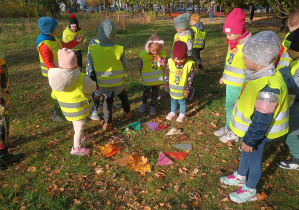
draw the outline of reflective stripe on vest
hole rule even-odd
[[[62,111],[64,115],[68,121],[74,121],[83,119],[89,115],[89,105],[88,98],[84,95],[83,90],[83,77],[86,75],[83,73],[81,73],[79,78],[73,88],[67,92],[63,92],[52,90],[52,98],[57,99]]]
[[[244,45],[243,43],[242,45],[238,45],[234,48],[231,51],[229,46],[228,49],[228,53],[227,53],[225,65],[223,75],[223,82],[226,84],[233,86],[242,87],[245,78],[244,73],[245,68],[246,70],[244,59],[243,61],[243,56],[242,49]]]
[[[287,88],[279,71],[272,76],[264,77],[254,80],[250,81],[246,84],[245,88],[241,93],[237,102],[234,107],[230,123],[230,127],[233,132],[238,136],[243,137],[247,131],[252,121],[256,99],[258,94],[267,84],[271,88],[280,90],[279,102],[278,100],[277,105],[272,121],[268,130],[265,135],[267,138],[272,139],[280,137],[288,132],[288,122],[289,114],[287,98],[288,98],[287,92]]]
[[[282,44],[284,48],[284,50],[281,56],[278,64],[277,65],[276,69],[278,70],[284,67],[290,66],[289,65],[292,59],[289,56],[287,52],[287,48],[288,49],[285,45],[285,43],[286,37],[291,33],[287,33],[283,42],[282,43]]]
[[[155,55],[152,55],[148,53],[145,51],[144,51],[140,53],[140,57],[142,61],[142,81],[144,86],[161,85],[165,84],[164,83],[164,72],[165,68],[161,66],[157,59]],[[167,52],[163,51],[159,53],[159,55],[160,57],[165,59],[166,57],[166,53]]]
[[[96,73],[98,85],[101,87],[114,87],[122,85],[124,82],[124,68],[120,60],[123,54],[123,47],[117,44],[111,47],[105,47],[95,44],[97,45],[94,45],[90,46],[90,52],[93,59],[95,73]]]
[[[37,48],[38,52],[39,50],[39,47],[43,44],[47,45],[52,52],[53,56],[53,62],[56,67],[58,67],[58,51],[61,47],[62,49],[62,45],[59,39],[55,37],[54,37],[56,41],[46,40],[42,41],[38,46]],[[41,71],[43,76],[48,77],[48,70],[45,65],[42,57],[40,53],[39,51],[39,56],[40,61]]]

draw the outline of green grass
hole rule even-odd
[[[135,24],[119,30],[117,35],[118,43],[124,45],[131,67],[127,74],[126,84],[133,114],[133,119],[129,121],[124,119],[124,112],[115,110],[113,123],[116,128],[112,133],[102,131],[102,122],[88,121],[86,127],[88,133],[96,136],[90,147],[94,149],[91,157],[74,157],[69,154],[72,144],[73,130],[70,122],[50,122],[50,114],[53,104],[50,98],[50,89],[46,78],[42,77],[40,70],[37,51],[35,47],[35,38],[38,33],[35,22],[29,23],[25,32],[13,20],[14,25],[4,27],[19,33],[19,37],[7,32],[0,35],[0,39],[5,52],[10,75],[11,101],[10,113],[12,153],[25,152],[28,156],[22,163],[0,173],[0,197],[1,209],[18,209],[22,207],[29,209],[122,209],[141,209],[145,206],[157,209],[181,209],[185,207],[192,210],[192,201],[188,193],[197,192],[200,196],[197,201],[200,209],[259,209],[263,207],[271,207],[279,209],[294,209],[299,207],[298,192],[298,172],[283,170],[277,167],[276,161],[287,156],[288,152],[283,139],[272,142],[266,146],[263,164],[263,174],[258,186],[258,192],[265,192],[268,196],[267,200],[241,205],[220,201],[236,188],[221,188],[219,178],[236,170],[240,154],[238,150],[239,142],[231,146],[223,144],[212,134],[215,129],[211,123],[221,127],[225,121],[225,87],[219,85],[218,81],[222,74],[227,47],[222,30],[222,23],[214,23],[204,22],[207,35],[206,49],[201,53],[206,74],[195,74],[194,85],[196,92],[195,99],[187,106],[188,118],[184,125],[165,121],[163,113],[170,110],[170,102],[166,100],[158,103],[156,117],[152,117],[146,112],[142,114],[138,112],[143,89],[137,64],[139,54],[144,48],[145,43],[152,33],[157,33],[165,42],[166,50],[169,56],[175,31],[171,20],[162,20],[144,25]],[[181,127],[190,138],[193,148],[184,161],[167,166],[155,166],[159,153],[163,152],[180,151],[171,147],[170,138],[165,137],[166,130],[158,131],[150,131],[144,123],[157,121],[170,126]],[[142,122],[141,131],[128,136],[129,141],[122,144],[124,148],[116,155],[111,158],[107,158],[100,154],[99,146],[107,143],[110,135],[118,135],[119,128],[136,121]],[[143,176],[127,168],[116,165],[112,162],[134,152],[147,157],[153,171]],[[248,26],[250,32],[255,33],[264,30],[274,30],[282,41],[285,34],[278,31],[278,27],[260,26]],[[85,35],[89,39],[97,36],[97,28],[87,27],[87,19],[81,26],[90,30],[85,30]],[[95,174],[94,167],[100,165],[105,169],[100,176]],[[166,174],[160,181],[155,174],[162,171]],[[59,19],[61,26],[66,26],[68,19]],[[189,169],[185,174],[178,171],[183,168]],[[10,20],[4,20],[1,25],[10,24]],[[200,170],[197,174],[191,175],[195,169]],[[30,171],[28,167],[35,167],[36,171]],[[115,104],[120,104],[118,99]]]

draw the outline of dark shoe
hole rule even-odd
[[[165,92],[165,93],[159,96],[158,96],[157,100],[162,100],[170,97],[170,96],[169,92]]]
[[[288,160],[279,161],[278,163],[278,166],[284,169],[299,170],[299,159],[298,159],[293,156]]]
[[[9,166],[14,164],[15,163],[19,163],[21,159],[22,159],[26,156],[24,155],[26,154],[20,153],[13,155],[7,152],[7,154],[1,158],[0,159],[0,171],[3,171],[7,169],[8,167]]]
[[[56,112],[54,110],[51,116],[51,118],[53,121],[57,121],[61,122],[66,121],[66,118],[63,116],[65,115],[59,114]]]

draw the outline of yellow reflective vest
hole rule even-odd
[[[178,33],[176,33],[174,37],[174,39],[173,46],[175,42],[179,40],[183,42],[187,43],[188,40],[190,40],[193,44],[193,40],[191,36],[191,32],[190,35],[187,35],[187,34],[183,36],[178,36]]]
[[[293,75],[295,74],[297,69],[299,69],[299,59],[295,60],[291,60],[290,64],[291,70],[291,76],[295,76]],[[297,95],[289,94],[289,106],[290,106],[294,103],[296,96]]]
[[[63,32],[62,40],[64,43],[68,43],[68,42],[72,41],[78,37],[82,35],[83,32],[82,29],[79,29],[75,32],[72,31],[69,27],[68,25],[65,30]],[[82,49],[82,43],[77,43],[79,44],[72,49],[73,51],[77,51]],[[86,40],[83,41],[86,42]]]
[[[289,56],[287,52],[287,48],[288,49],[285,44],[286,40],[286,37],[291,33],[288,33],[285,38],[283,42],[282,43],[283,47],[284,45],[284,50],[281,56],[278,64],[277,65],[276,69],[278,70],[284,67],[288,67],[292,59]]]
[[[265,135],[268,139],[274,139],[284,135],[288,133],[289,127],[288,118],[289,120],[288,99],[288,94],[287,87],[282,76],[280,72],[276,72],[273,76],[268,76],[264,77],[244,83],[243,89],[240,94],[239,98],[233,109],[230,123],[230,127],[233,132],[240,137],[244,137],[249,127],[252,122],[252,117],[254,112],[255,104],[258,95],[260,91],[268,85],[271,89],[277,89],[280,91],[280,95],[278,97],[278,103],[275,111],[273,117],[272,121],[268,130]]]
[[[42,44],[43,44],[47,45],[52,52],[53,54],[53,62],[56,67],[58,67],[58,51],[61,47],[62,49],[62,45],[59,39],[55,37],[54,37],[56,41],[46,40],[43,41],[38,45],[37,50],[39,51],[39,48]],[[48,70],[44,63],[43,59],[40,53],[41,52],[39,52],[39,56],[41,68],[42,75],[46,77],[48,77]]]
[[[193,48],[203,48],[204,46],[206,34],[204,30],[203,31],[197,30],[199,29],[194,26],[193,26],[190,28],[194,30],[192,31],[196,32],[194,33]]]
[[[243,59],[243,55],[242,51],[244,45],[245,44],[237,45],[237,46],[231,50],[230,51],[230,47],[228,47],[228,53],[227,53],[225,65],[223,75],[223,82],[226,84],[233,86],[242,87],[245,78],[244,74],[244,70],[246,69],[245,63]]]
[[[144,51],[140,53],[140,58],[141,58],[143,62],[142,75],[142,81],[144,86],[163,85],[164,83],[164,78],[163,80],[165,68],[161,66],[159,62],[156,60],[156,56],[150,54],[145,51]],[[166,53],[167,52],[163,51],[158,55],[162,58],[165,59],[166,57]]]
[[[177,99],[182,99],[187,98],[184,96],[185,88],[186,84],[187,86],[188,80],[188,76],[190,72],[192,67],[194,66],[194,62],[193,60],[189,60],[185,63],[183,68],[182,69],[178,69],[177,70],[176,65],[172,59],[171,57],[169,60],[168,58],[169,72],[169,82],[170,94],[172,98]]]
[[[124,82],[124,69],[122,64],[120,60],[123,54],[123,46],[117,45],[117,44],[111,47],[103,47],[99,45],[94,45],[90,46],[91,55],[93,60],[94,68],[97,78],[97,82],[100,87],[114,87],[122,85]]]
[[[62,92],[58,91],[52,89],[52,98],[57,99],[62,111],[64,115],[68,121],[74,121],[83,119],[89,115],[89,99],[84,95],[83,90],[83,77],[87,75],[83,74],[85,73],[81,73],[79,78],[76,83],[72,89],[66,92]]]

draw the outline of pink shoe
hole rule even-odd
[[[70,154],[75,155],[85,155],[89,153],[90,151],[90,149],[88,148],[82,147],[78,147],[76,148],[72,147],[72,149],[70,153]]]
[[[84,134],[84,136],[81,140],[81,144],[87,143],[89,141],[95,137],[92,135],[88,135]]]
[[[170,112],[166,118],[166,119],[170,121],[174,119],[176,115],[176,113],[172,112]]]
[[[176,121],[179,122],[183,122],[185,118],[185,114],[181,114],[180,112],[179,116]]]

